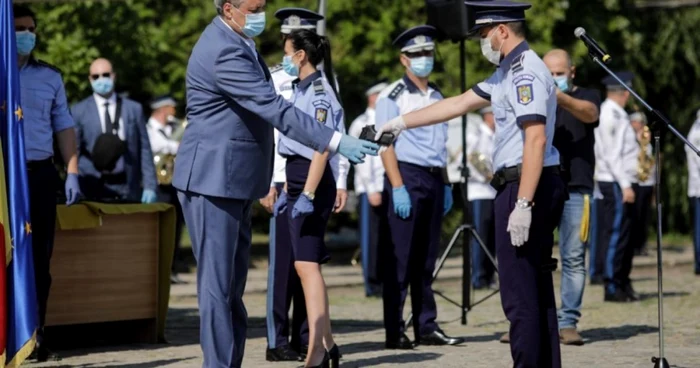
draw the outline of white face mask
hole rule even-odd
[[[501,53],[500,51],[503,45],[503,42],[497,51],[493,49],[491,40],[494,35],[488,36],[480,40],[482,54],[492,63],[496,65],[500,64]],[[496,27],[492,32],[496,30]]]

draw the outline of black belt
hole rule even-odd
[[[517,164],[519,165],[498,170],[494,175],[490,183],[490,184],[494,189],[499,190],[508,183],[513,182],[519,182],[522,172],[522,164]],[[549,166],[543,168],[542,173],[543,174],[559,175],[560,171],[558,166]]]
[[[26,162],[27,170],[32,171],[30,170],[35,170],[46,167],[53,166],[54,162],[53,161],[53,157],[49,157],[49,158],[43,160],[29,161]]]
[[[127,182],[127,178],[126,173],[122,172],[123,173],[113,174],[102,174],[100,179],[103,183],[108,184],[116,185],[119,184],[123,184]]]
[[[424,171],[434,175],[436,174],[440,174],[445,184],[449,184],[449,179],[447,173],[446,167],[431,167],[419,165],[402,161],[398,161],[399,164],[413,167]]]

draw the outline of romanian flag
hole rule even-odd
[[[32,352],[36,343],[36,333],[38,326],[38,310],[34,271],[27,171],[24,145],[23,114],[20,98],[20,85],[13,17],[12,0],[0,0],[0,141],[2,145],[1,157],[4,164],[0,173],[0,220],[2,226],[4,250],[3,254],[7,268],[0,281],[3,301],[1,305],[0,324],[3,333],[0,348],[4,357],[3,362],[6,367],[18,367]]]

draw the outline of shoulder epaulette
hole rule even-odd
[[[269,68],[270,73],[274,73],[283,69],[282,64],[278,64]]]
[[[406,85],[402,83],[398,83],[394,89],[389,93],[388,97],[392,100],[396,100],[405,89],[406,87]]]
[[[312,82],[312,83],[314,91],[314,94],[317,95],[325,94],[325,90],[323,84],[323,80],[321,79],[317,79]]]
[[[524,69],[523,64],[524,57],[524,53],[521,54],[515,58],[511,64],[511,68],[513,72],[518,72],[523,70]]]
[[[62,73],[60,69],[57,67],[42,60],[38,60],[37,58],[36,63],[36,65],[46,67],[55,71],[60,74]]]
[[[441,94],[442,94],[440,88],[434,83],[433,82],[429,82],[428,85],[431,88]]]
[[[612,111],[613,113],[613,117],[616,119],[620,119],[622,116],[618,110],[614,110]]]

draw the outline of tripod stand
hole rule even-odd
[[[483,302],[499,292],[498,288],[483,298],[472,304],[471,299],[471,241],[470,237],[473,236],[494,266],[494,268],[498,273],[495,259],[471,223],[471,218],[469,209],[468,192],[468,187],[469,169],[467,163],[467,155],[466,151],[467,145],[467,117],[465,114],[462,118],[462,152],[461,183],[461,193],[463,201],[463,223],[455,231],[446,249],[441,256],[432,275],[432,281],[434,282],[457,241],[460,235],[464,235],[462,244],[463,256],[462,279],[462,300],[461,304],[453,300],[442,293],[437,291],[433,292],[461,309],[461,325],[467,325],[467,313],[475,306]],[[466,64],[465,39],[460,39],[460,69],[461,87],[462,93],[466,92]],[[407,328],[412,324],[412,312],[406,320],[405,327]]]
[[[657,229],[657,270],[658,312],[659,334],[659,356],[651,359],[654,364],[654,368],[668,368],[669,364],[664,355],[664,345],[663,298],[662,257],[661,241],[662,233],[662,205],[660,197],[661,191],[661,171],[658,165],[660,162],[660,137],[662,129],[667,129],[672,133],[700,157],[700,151],[695,147],[673,127],[670,121],[658,110],[653,108],[633,90],[628,86],[597,57],[595,53],[591,53],[592,60],[600,65],[606,72],[614,78],[652,114],[654,118],[651,125],[653,132],[656,155],[657,171],[656,169],[655,199],[657,210],[657,220],[656,225]]]

